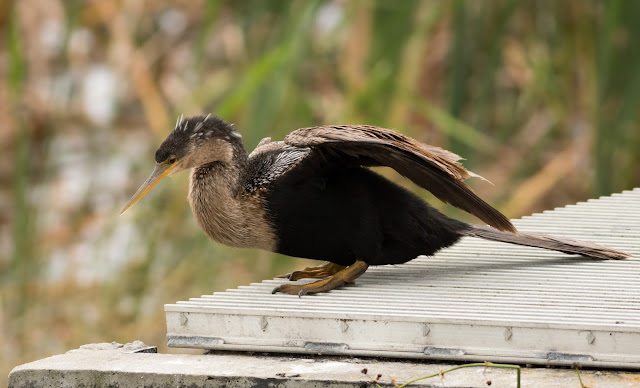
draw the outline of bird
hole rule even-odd
[[[557,251],[597,259],[624,259],[631,254],[592,243],[547,235],[519,232],[507,217],[483,200],[463,181],[469,177],[484,178],[464,168],[458,155],[441,148],[423,143],[393,130],[369,125],[328,125],[297,129],[285,136],[281,142],[263,138],[251,153],[247,152],[239,131],[221,118],[210,114],[178,119],[174,128],[155,152],[155,169],[122,210],[121,215],[141,199],[163,178],[190,169],[188,201],[196,221],[211,240],[228,246],[260,249],[295,257],[321,260],[325,263],[279,276],[290,280],[273,289],[273,293],[299,295],[323,293],[352,283],[371,266],[405,263],[421,255],[429,256],[442,249],[451,246],[466,236]],[[438,199],[473,215],[488,225],[469,224],[446,216],[417,195],[369,168],[386,165],[428,191]],[[319,279],[307,284],[293,282],[304,278]]]

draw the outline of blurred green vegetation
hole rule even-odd
[[[119,210],[154,166],[153,150],[172,128],[174,117],[212,112],[237,125],[251,150],[263,136],[278,138],[299,127],[333,123],[363,123],[389,127],[463,155],[466,166],[492,181],[495,186],[471,182],[479,193],[511,218],[640,185],[640,113],[640,2],[584,0],[566,1],[294,1],[102,1],[23,0],[0,5],[0,148],[0,344],[0,382],[15,365],[92,342],[142,340],[166,350],[163,304],[264,279],[306,264],[301,260],[255,251],[226,248],[209,242],[194,222],[186,202],[187,173],[164,182],[131,211],[119,218]],[[450,208],[431,202],[447,213],[462,216]],[[414,187],[385,169],[383,174]]]

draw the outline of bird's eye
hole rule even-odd
[[[172,156],[168,158],[167,161],[170,164],[174,164],[177,160],[178,159],[174,156]]]

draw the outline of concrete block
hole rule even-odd
[[[13,369],[9,376],[9,387],[116,387],[120,388],[137,387],[217,387],[238,388],[251,387],[314,388],[327,387],[336,388],[367,387],[370,379],[360,372],[366,367],[370,376],[383,375],[381,382],[390,383],[390,376],[397,378],[399,383],[421,376],[447,369],[453,365],[424,362],[282,354],[258,354],[223,352],[199,355],[187,354],[153,354],[154,348],[137,341],[129,344],[109,343],[89,344],[63,354],[21,365]],[[489,379],[492,387],[516,387],[516,371],[481,367],[462,369],[445,375],[444,381],[438,378],[423,381],[411,386],[436,386],[457,387],[486,387]],[[524,368],[522,374],[522,387],[568,387],[579,386],[575,372],[570,369]],[[640,387],[640,373],[636,372],[590,370],[581,372],[584,383],[591,387]]]

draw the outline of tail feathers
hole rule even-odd
[[[462,235],[482,238],[488,240],[510,243],[518,245],[534,247],[557,251],[570,254],[578,254],[587,257],[598,259],[624,259],[632,256],[631,254],[589,242],[578,241],[568,238],[564,238],[540,234],[527,233],[519,232],[518,234],[506,233],[486,226],[474,225],[468,225],[469,228],[461,231]]]

